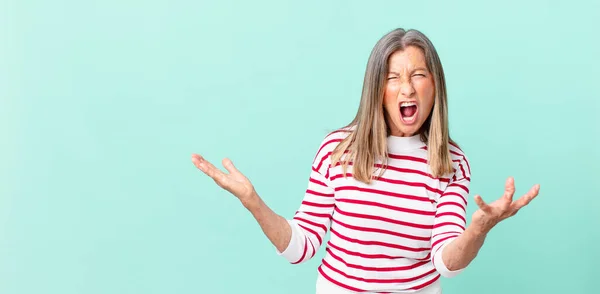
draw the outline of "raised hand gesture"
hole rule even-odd
[[[475,195],[475,201],[480,208],[473,214],[472,219],[473,224],[479,227],[482,231],[487,232],[493,228],[497,224],[503,220],[513,216],[522,208],[528,204],[537,196],[540,188],[539,184],[534,186],[524,195],[517,200],[513,201],[513,195],[515,191],[514,180],[511,176],[506,180],[504,196],[489,204],[483,201],[480,195]]]
[[[222,164],[229,173],[225,173],[206,160],[201,156],[197,154],[192,154],[192,161],[197,168],[213,179],[216,184],[237,197],[242,203],[246,204],[255,194],[255,190],[249,179],[242,174],[233,164],[228,158],[223,159]]]

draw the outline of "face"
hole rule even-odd
[[[433,107],[435,90],[433,77],[427,68],[424,54],[419,47],[410,46],[401,51],[397,51],[390,56],[384,96],[384,107],[388,124],[391,130],[391,135],[396,136],[411,136],[416,134],[427,119]]]

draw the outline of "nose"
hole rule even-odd
[[[412,96],[415,92],[415,90],[411,82],[409,81],[405,81],[407,82],[403,82],[400,86],[400,94],[408,98]]]

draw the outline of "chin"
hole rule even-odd
[[[395,128],[396,129],[391,131],[391,135],[395,136],[406,137],[415,135],[419,132],[420,128],[420,123],[417,127],[416,123],[415,125],[405,125],[401,123],[397,124],[396,124]]]
[[[418,129],[414,129],[410,128],[412,129],[405,129],[400,131],[402,135],[403,136],[408,137],[416,135],[418,131]]]

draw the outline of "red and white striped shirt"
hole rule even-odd
[[[360,292],[412,292],[439,286],[438,280],[441,276],[452,277],[462,270],[449,271],[442,261],[441,254],[443,247],[463,232],[466,225],[466,209],[470,178],[470,167],[465,154],[455,145],[449,146],[455,172],[435,179],[427,162],[427,148],[418,135],[410,137],[387,137],[389,156],[387,170],[369,186],[352,178],[352,165],[348,166],[346,179],[342,174],[342,166],[331,166],[331,152],[348,133],[345,129],[331,133],[324,139],[314,160],[307,190],[298,211],[289,222],[292,227],[292,236],[289,246],[282,252],[277,252],[293,264],[305,262],[313,257],[324,241],[324,237],[329,229],[330,238],[326,245],[326,253],[318,270],[320,277],[342,289]],[[376,167],[382,166],[377,162]]]

